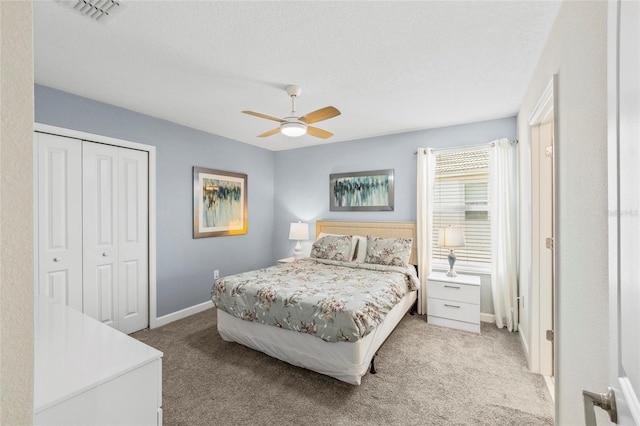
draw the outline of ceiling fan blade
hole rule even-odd
[[[321,138],[326,139],[334,135],[330,132],[316,127],[308,126],[307,128],[307,132],[309,135]]]
[[[280,127],[276,128],[266,132],[259,135],[257,136],[260,137],[267,137],[276,134],[280,132]]]
[[[280,122],[285,122],[285,120],[283,119],[264,114],[251,111],[242,111],[243,113],[251,115],[258,117],[275,121]]]
[[[310,124],[332,118],[336,116],[341,114],[339,110],[331,106],[326,107],[307,114],[299,118],[299,120],[306,123],[306,124]]]

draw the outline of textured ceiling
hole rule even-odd
[[[268,2],[142,1],[124,0],[126,8],[106,23],[95,22],[54,1],[34,1],[35,29],[35,82],[41,84],[268,149],[281,150],[511,116],[517,112],[560,5],[557,1],[473,2],[335,1]],[[343,114],[315,125],[336,134],[326,141],[307,135],[293,139],[280,134],[264,139],[255,136],[276,127],[277,123],[240,113],[246,109],[280,117],[289,116],[290,102],[283,88],[288,84],[297,84],[303,89],[296,108],[301,115],[332,104]]]

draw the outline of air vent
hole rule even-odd
[[[111,19],[115,15],[119,13],[125,6],[121,1],[111,0],[57,0],[58,3],[75,11],[93,20],[100,22],[105,22]]]

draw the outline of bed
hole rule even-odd
[[[413,265],[416,259],[415,240],[415,224],[403,222],[358,222],[316,221],[316,241],[312,249],[312,259],[306,259],[223,278],[215,282],[212,291],[212,299],[217,309],[219,334],[225,341],[236,342],[284,361],[358,386],[368,370],[375,374],[374,358],[380,347],[417,300],[417,279]],[[375,255],[383,252],[388,255],[379,262]],[[369,243],[369,251],[363,251],[363,245]],[[394,248],[389,249],[390,242],[394,242]]]

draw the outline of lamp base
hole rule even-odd
[[[455,253],[454,253],[453,249],[450,249],[450,251],[447,257],[450,268],[446,274],[446,276],[452,277],[456,277],[458,275],[457,274],[454,270],[454,266],[456,259]]]
[[[300,241],[297,241],[297,243],[294,249],[294,256],[297,260],[298,259],[302,257],[302,247]]]

